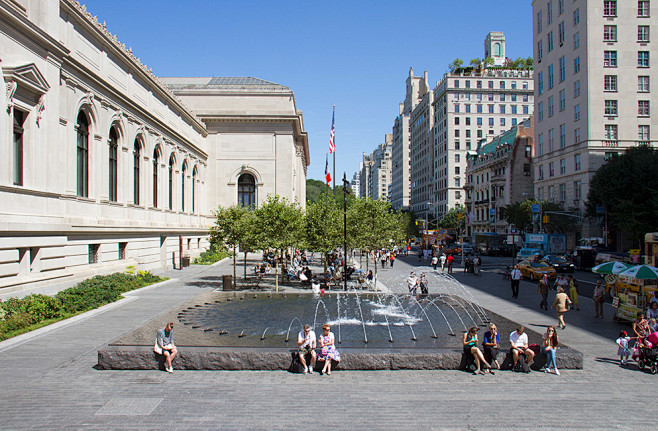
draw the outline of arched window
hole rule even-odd
[[[494,43],[494,56],[498,57],[501,56],[501,44],[499,43]]]
[[[159,157],[159,153],[157,148],[155,148],[153,156],[153,207],[156,208],[158,207],[158,179]]]
[[[109,134],[109,196],[109,200],[113,202],[117,202],[117,172],[118,140],[118,134],[116,128],[112,127]]]
[[[80,110],[77,120],[76,128],[77,134],[77,195],[83,197],[88,197],[88,180],[89,174],[88,170],[89,156],[89,123],[85,114]]]
[[[138,206],[140,202],[140,173],[141,151],[141,146],[139,140],[135,139],[134,143],[133,162],[134,163],[133,170],[133,176],[134,174],[133,183],[133,203]]]
[[[185,181],[187,166],[187,164],[183,164],[183,166],[181,172],[181,211],[184,212],[185,210]]]
[[[174,178],[173,180],[174,174],[174,167],[175,159],[172,153],[169,160],[169,165],[168,172],[169,170],[168,185],[168,192],[169,190],[168,198],[169,196],[168,202],[168,206],[169,210],[173,210],[173,198]]]
[[[192,203],[192,212],[193,214],[196,210],[196,202],[195,198],[196,194],[196,186],[198,171],[197,167],[195,166],[193,170],[192,179],[192,189],[191,193]]]
[[[242,174],[238,180],[238,205],[249,207],[255,207],[255,181],[254,177],[250,174]]]

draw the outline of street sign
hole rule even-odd
[[[496,210],[495,208],[491,208],[490,210],[489,208],[489,213],[491,216],[495,216],[496,214]]]
[[[512,228],[511,230],[510,228],[510,233],[513,235],[517,234],[517,230],[516,228]]]
[[[531,205],[532,213],[539,213],[540,211],[540,205],[538,204],[533,204]]]

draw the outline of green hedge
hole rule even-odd
[[[40,327],[45,322],[52,323],[115,301],[121,298],[122,293],[165,280],[148,272],[140,272],[136,275],[119,273],[103,276],[97,276],[81,282],[75,286],[61,291],[53,297],[39,294],[32,294],[20,299],[16,298],[10,298],[5,301],[0,301],[0,341]]]
[[[222,259],[229,256],[229,253],[223,250],[217,251],[207,250],[209,251],[202,252],[198,257],[194,259],[193,263],[203,265],[210,265],[221,260]]]

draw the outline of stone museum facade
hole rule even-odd
[[[181,257],[193,258],[208,246],[207,236],[215,208],[238,203],[257,206],[269,194],[277,194],[304,205],[306,170],[310,161],[307,135],[291,89],[255,78],[159,78],[78,2],[71,0],[40,2],[24,0],[0,0],[0,61],[3,89],[0,93],[0,185],[0,292],[61,282],[70,282],[97,274],[125,270],[129,265],[141,270],[178,266]]]

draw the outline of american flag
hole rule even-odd
[[[330,137],[329,149],[329,153],[331,154],[335,152],[335,139],[334,141],[335,135],[334,121],[335,117],[335,105],[333,110],[332,117],[332,125]]]
[[[325,172],[325,177],[328,187],[331,181],[331,176],[328,165],[328,155],[326,159]]]

